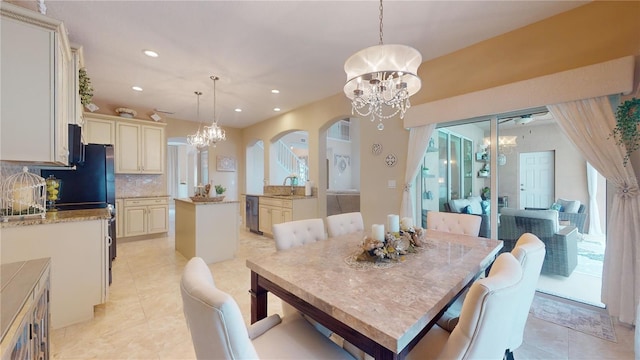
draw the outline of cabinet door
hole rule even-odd
[[[272,226],[276,224],[277,224],[285,222],[283,214],[283,209],[280,207],[275,208],[275,207],[271,209],[271,216]]]
[[[160,127],[146,126],[142,126],[141,129],[142,135],[141,148],[142,153],[141,170],[143,173],[158,174],[162,174],[164,170],[164,164],[165,162],[164,157],[165,152],[164,129]]]
[[[123,217],[124,212],[123,201],[122,199],[116,199],[116,236],[117,238],[123,236],[124,220],[124,215]]]
[[[52,31],[3,16],[0,22],[0,79],[0,94],[0,119],[2,119],[2,130],[0,134],[0,160],[50,162],[54,160],[54,138],[55,130],[54,77],[55,37]]]
[[[148,207],[148,222],[147,233],[159,233],[168,231],[168,205],[154,205]]]
[[[115,125],[114,121],[93,119],[87,118],[84,125],[83,130],[83,134],[85,144],[91,143],[98,144],[115,144]]]
[[[146,234],[147,222],[147,215],[146,217],[147,210],[147,206],[142,206],[138,207],[125,207],[124,235],[125,237],[132,236],[142,235]]]
[[[259,231],[270,234],[272,233],[271,225],[272,227],[271,212],[271,208],[269,207],[263,206],[259,206]]]
[[[116,173],[140,173],[140,149],[141,147],[139,143],[140,135],[140,126],[138,125],[125,123],[117,123],[115,154],[116,164]]]
[[[56,88],[55,97],[55,127],[54,131],[55,159],[56,162],[67,166],[69,162],[68,135],[69,131],[68,128],[69,120],[71,115],[70,112],[68,99],[70,91],[69,77],[71,62],[69,49],[59,45],[59,40],[58,38],[56,50],[57,55],[56,58],[55,83]]]
[[[291,209],[283,208],[282,213],[282,218],[283,222],[288,222],[292,221],[292,211]]]

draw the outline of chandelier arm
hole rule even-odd
[[[380,0],[379,11],[379,45],[383,45],[383,5],[382,0]]]

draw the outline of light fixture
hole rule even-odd
[[[277,112],[281,111],[281,109],[277,107],[275,107],[274,109],[273,107],[273,111]]]
[[[513,150],[517,145],[517,136],[498,136],[498,151],[497,162],[499,166],[505,165],[507,161],[506,154],[512,154]],[[484,142],[480,149],[484,148],[484,151],[488,151],[488,147],[490,146],[490,142],[489,138],[484,138]]]
[[[139,86],[132,86],[132,90],[140,92],[144,90]]]
[[[213,109],[214,109],[213,114],[213,121],[211,126],[205,126],[204,133],[209,143],[215,147],[217,143],[226,140],[226,135],[224,129],[218,126],[216,116],[216,82],[220,77],[214,76],[209,77],[213,80],[214,85],[213,104],[214,104]]]
[[[414,48],[404,45],[395,44],[383,45],[383,9],[382,0],[380,0],[379,11],[379,44],[359,51],[345,61],[344,69],[347,75],[347,82],[343,89],[346,95],[352,102],[352,115],[356,113],[361,116],[371,116],[371,121],[379,120],[378,130],[384,130],[383,120],[391,118],[399,114],[402,120],[407,109],[411,106],[409,98],[421,88],[421,81],[417,74],[417,70],[422,61],[421,54]]]
[[[271,92],[271,93],[275,94],[279,94],[280,92],[280,91],[276,89],[272,89]]]
[[[237,108],[236,107],[235,112],[242,112],[242,109],[241,108]]]
[[[206,136],[205,131],[201,131],[201,126],[200,117],[199,113],[200,105],[199,99],[202,92],[197,91],[193,92],[197,95],[197,116],[199,125],[198,129],[196,133],[188,136],[187,139],[188,144],[194,146],[199,149],[209,146],[209,141]]]
[[[144,50],[143,52],[146,56],[154,58],[157,58],[159,56],[157,52],[150,50]]]

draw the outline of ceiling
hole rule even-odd
[[[213,119],[213,84],[210,75],[220,76],[216,92],[217,116],[221,126],[243,128],[277,115],[272,108],[279,107],[282,113],[341,92],[346,78],[343,68],[344,61],[359,49],[378,44],[379,10],[377,1],[86,1],[45,1],[47,16],[64,21],[72,44],[82,46],[86,68],[94,89],[94,101],[108,112],[122,106],[138,110],[138,118],[147,118],[155,109],[174,113],[160,116],[194,121],[198,121],[195,90],[203,92],[200,101],[200,121],[209,122]],[[415,47],[428,60],[585,4],[585,1],[402,1],[386,0],[384,4],[384,44],[398,43]],[[36,1],[10,1],[26,8],[36,9]],[[159,53],[159,58],[149,58],[142,53],[145,48]],[[131,90],[134,85],[143,87],[142,93]],[[272,94],[271,89],[278,89],[280,94]]]

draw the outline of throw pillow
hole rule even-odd
[[[482,214],[482,210],[481,201],[482,201],[478,196],[477,198],[473,197],[469,197],[468,199],[469,201],[469,205],[470,209],[469,210],[471,214],[475,214],[478,215]]]
[[[482,202],[481,200],[482,214],[489,214],[490,212],[490,201],[488,200],[483,200]]]
[[[461,213],[466,214],[472,214],[471,209],[471,205],[468,205],[463,208]]]
[[[570,213],[577,213],[579,209],[581,203],[577,200],[573,201],[560,198],[556,202],[561,205],[563,209],[561,211],[567,212]]]
[[[555,210],[560,212],[563,211],[563,207],[559,203],[555,203],[551,205],[550,210]]]

